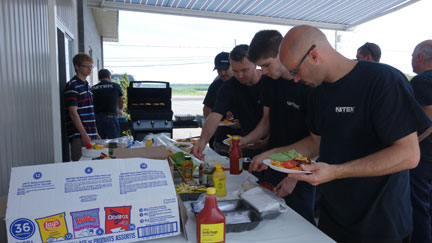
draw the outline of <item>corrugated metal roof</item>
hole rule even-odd
[[[348,30],[360,24],[379,17],[421,0],[87,0],[89,7],[122,10],[137,11],[166,14],[209,18],[273,24],[286,25],[308,24],[321,28],[339,30]]]

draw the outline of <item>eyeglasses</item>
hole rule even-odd
[[[92,65],[79,65],[82,67],[92,69],[95,67]]]
[[[374,57],[375,59],[374,54],[372,50],[369,45],[369,42],[367,42],[362,46],[366,48],[371,55],[374,60]]]
[[[294,70],[290,72],[290,75],[293,77],[295,77],[299,71],[301,65],[309,54],[316,46],[315,44],[311,46],[306,53],[302,58],[298,65],[297,66]]]

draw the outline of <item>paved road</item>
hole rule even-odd
[[[172,109],[175,115],[176,114],[190,114],[195,115],[197,114],[202,115],[202,111],[203,105],[202,103],[204,99],[204,97],[187,96],[175,96],[173,97],[172,98]]]
[[[175,114],[187,114],[198,115],[196,114],[202,115],[203,101],[204,97],[188,96],[173,96],[172,99],[172,109]],[[201,132],[201,128],[194,128],[192,129],[175,129],[173,132],[173,138],[184,138],[192,136],[199,136]]]

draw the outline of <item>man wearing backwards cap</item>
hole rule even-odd
[[[213,70],[217,70],[218,75],[209,87],[207,93],[203,102],[204,105],[203,110],[203,114],[205,118],[211,113],[216,101],[217,94],[223,82],[231,78],[233,75],[229,60],[229,52],[221,52],[214,58],[214,65],[215,65]],[[235,131],[229,128],[225,127],[219,127],[214,136],[210,139],[209,143],[210,147],[214,148],[213,145],[216,141],[217,152],[222,153],[227,152],[227,150],[222,142],[226,137],[226,134],[235,134]]]

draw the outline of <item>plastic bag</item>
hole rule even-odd
[[[241,184],[240,189],[234,192],[236,196],[244,200],[253,207],[260,213],[263,218],[269,219],[277,217],[280,213],[285,212],[289,209],[285,202],[283,198],[279,198],[272,192],[260,186],[254,181],[248,178]]]

